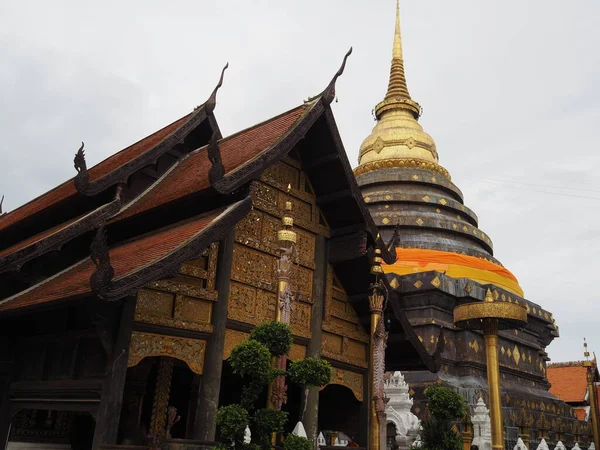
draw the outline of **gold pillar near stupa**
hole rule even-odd
[[[499,330],[522,328],[527,322],[527,308],[521,304],[494,301],[493,293],[488,289],[484,301],[464,304],[457,306],[454,310],[454,325],[463,329],[483,331],[486,345],[487,374],[490,409],[492,441],[492,450],[499,450],[504,449],[503,425],[500,389],[500,375],[498,357],[498,334]]]
[[[584,355],[586,359],[584,362],[584,366],[587,370],[587,377],[590,408],[590,419],[592,427],[593,439],[596,448],[600,448],[598,420],[598,398],[595,386],[595,376],[597,368],[596,365],[596,359],[590,361],[589,358],[590,354],[587,348],[587,343],[584,337]]]
[[[372,286],[372,292],[369,297],[370,321],[370,340],[369,363],[370,372],[369,376],[370,384],[370,413],[369,436],[369,450],[380,450],[382,425],[380,419],[377,408],[377,402],[383,394],[378,387],[379,383],[382,383],[385,370],[382,366],[383,362],[381,352],[378,343],[380,339],[377,335],[378,329],[382,324],[382,318],[385,300],[384,293],[382,288],[378,281],[378,277],[384,274],[381,265],[382,260],[380,249],[375,249],[375,255],[371,269],[371,274],[375,275],[376,281]],[[385,350],[385,342],[383,345],[383,353]]]

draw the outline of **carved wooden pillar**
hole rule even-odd
[[[174,361],[171,357],[160,357],[158,364],[152,411],[150,423],[150,434],[154,436],[166,436],[167,415],[168,411]]]
[[[188,408],[188,416],[186,422],[186,439],[193,439],[193,434],[195,421],[196,411],[198,406],[199,392],[201,387],[202,375],[194,374],[190,389],[189,395]]]
[[[218,299],[214,307],[212,318],[213,332],[207,344],[204,367],[198,398],[192,435],[193,439],[205,441],[214,441],[216,432],[216,413],[218,406],[221,383],[221,378],[229,296],[234,242],[235,242],[235,230],[231,230],[220,243],[219,248],[216,279],[216,288],[218,292]]]
[[[326,293],[328,250],[326,238],[322,236],[317,236],[315,242],[315,267],[313,281],[312,297],[314,300],[311,313],[311,339],[307,347],[306,354],[307,357],[319,358],[321,354],[322,326]],[[303,402],[301,411],[305,411],[304,416],[302,419],[308,438],[312,440],[315,446],[318,431],[319,387],[313,387],[308,389],[303,398]]]
[[[101,400],[96,417],[96,424],[92,448],[97,449],[99,445],[104,444],[112,445],[116,444],[123,394],[127,371],[127,366],[136,299],[135,297],[128,297],[123,301],[118,328],[113,342],[110,356],[107,360],[107,369],[103,383]]]

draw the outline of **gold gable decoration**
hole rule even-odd
[[[132,334],[129,357],[127,366],[130,367],[136,366],[140,361],[147,357],[160,356],[170,357],[184,361],[195,374],[203,374],[204,357],[206,345],[205,341],[179,337],[154,334],[134,331]]]

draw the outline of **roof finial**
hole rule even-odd
[[[403,62],[403,56],[400,23],[400,11],[399,0],[397,0],[396,11],[396,19],[393,46],[393,51],[388,88],[383,101],[377,105],[375,111],[378,120],[385,111],[402,109],[410,111],[417,119],[420,114],[420,106],[412,100],[408,91]]]
[[[588,346],[585,336],[584,339],[584,357],[585,357],[587,361],[589,361],[590,353],[588,350]]]
[[[402,50],[401,40],[400,21],[400,11],[399,0],[397,0],[396,11],[396,19],[394,39],[393,52],[393,58],[403,59]]]

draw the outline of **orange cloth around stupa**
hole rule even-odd
[[[476,257],[435,250],[397,248],[397,261],[390,265],[383,265],[385,273],[392,273],[400,275],[431,271],[437,271],[453,278],[467,278],[482,284],[493,284],[512,293],[524,297],[523,291],[516,278],[510,271],[503,267],[486,260]]]

